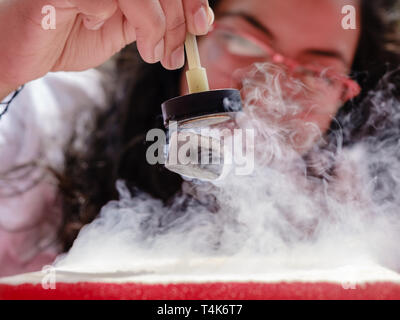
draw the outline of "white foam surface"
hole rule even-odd
[[[310,268],[287,268],[279,270],[273,267],[267,272],[251,272],[251,265],[262,261],[247,261],[250,272],[229,272],[222,258],[213,258],[204,260],[195,260],[184,262],[165,261],[157,266],[128,271],[129,270],[110,272],[81,272],[77,270],[54,269],[56,282],[70,283],[83,282],[126,283],[164,284],[175,283],[196,283],[219,282],[250,282],[267,283],[290,282],[303,282],[307,283],[326,282],[341,284],[361,284],[381,282],[389,282],[400,284],[400,274],[386,268],[374,264],[348,265],[316,269]],[[17,285],[25,283],[40,284],[48,273],[42,272],[34,272],[0,279],[0,284],[6,284]],[[221,265],[225,265],[224,269],[218,270]]]

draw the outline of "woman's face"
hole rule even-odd
[[[260,43],[264,43],[287,58],[295,60],[303,66],[316,66],[344,74],[348,73],[352,64],[357,47],[360,32],[359,21],[356,30],[346,30],[341,26],[344,15],[341,8],[345,5],[353,5],[356,9],[358,19],[360,9],[358,0],[245,0],[222,0],[216,10],[216,21],[234,31],[243,32],[255,38]],[[241,59],[230,59],[226,52],[227,48],[222,45],[217,45],[215,34],[211,33],[198,41],[202,64],[207,70],[211,89],[235,87],[240,90],[240,83],[234,80],[232,75],[235,69],[248,66],[253,62],[252,57]],[[333,117],[342,103],[338,97],[334,98],[319,93],[319,96],[308,109],[295,116],[302,120],[316,123],[323,132],[327,130]],[[182,92],[187,94],[187,88],[182,78]],[[237,47],[241,42],[237,41]],[[260,58],[259,62],[265,60]]]

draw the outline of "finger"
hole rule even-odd
[[[99,29],[103,25],[105,21],[112,17],[118,8],[116,0],[95,0],[97,1],[89,0],[68,0],[70,4],[75,6],[78,10],[78,11],[84,15],[83,23],[88,29],[95,30]]]
[[[162,6],[166,19],[166,31],[164,39],[165,41],[165,52],[164,57],[161,62],[164,67],[171,70],[176,69],[183,67],[185,59],[184,58],[184,43],[186,35],[186,26],[183,5],[181,0],[160,0],[161,8]]]
[[[207,34],[212,23],[214,18],[214,15],[210,7],[209,8],[208,0],[183,0],[184,9],[186,20],[187,28],[190,33],[197,35],[203,35]]]
[[[135,30],[137,45],[139,51],[144,61],[151,63],[155,63],[161,61],[164,57],[164,38],[166,27],[166,19],[161,6],[158,0],[119,0],[120,8],[130,24]]]

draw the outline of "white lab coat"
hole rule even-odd
[[[13,167],[36,161],[43,165],[49,165],[58,170],[62,170],[64,159],[64,148],[76,129],[79,135],[84,135],[85,127],[93,117],[95,110],[106,107],[108,103],[107,84],[108,76],[99,70],[93,69],[82,72],[65,72],[51,73],[40,79],[28,83],[11,104],[9,110],[0,121],[0,277],[39,269],[44,265],[51,263],[59,252],[60,248],[56,241],[57,228],[61,220],[61,211],[57,199],[57,189],[55,181],[49,174],[43,176],[44,170],[36,167],[29,171],[29,175],[24,174],[22,178],[6,180],[6,173],[8,178]],[[33,188],[29,188],[29,183],[39,180]]]

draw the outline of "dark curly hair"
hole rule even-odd
[[[96,125],[87,144],[87,149],[84,153],[74,150],[71,144],[66,152],[65,172],[58,174],[64,216],[60,236],[65,251],[69,249],[81,227],[90,222],[97,216],[102,206],[112,199],[119,198],[114,185],[117,179],[124,179],[131,191],[141,190],[167,203],[181,188],[182,181],[180,176],[166,170],[163,166],[157,165],[153,166],[148,164],[145,158],[147,146],[145,139],[147,131],[154,128],[163,128],[160,106],[163,101],[179,95],[179,81],[182,70],[166,71],[160,64],[150,65],[141,61],[135,45],[130,45],[120,53],[117,62],[117,88],[114,101],[107,111],[97,115]],[[395,0],[362,0],[362,32],[351,75],[356,78],[363,88],[363,92],[359,97],[343,106],[337,115],[338,121],[332,124],[331,132],[337,131],[341,124],[340,119],[344,119],[353,109],[358,107],[370,90],[375,87],[386,72],[399,66],[399,43],[396,22],[388,20],[388,13],[393,13],[398,7],[399,3]],[[352,122],[351,134],[356,137],[369,115],[369,108],[365,107]],[[344,143],[349,145],[353,141],[350,135]],[[210,6],[216,6],[219,1],[210,1]]]

